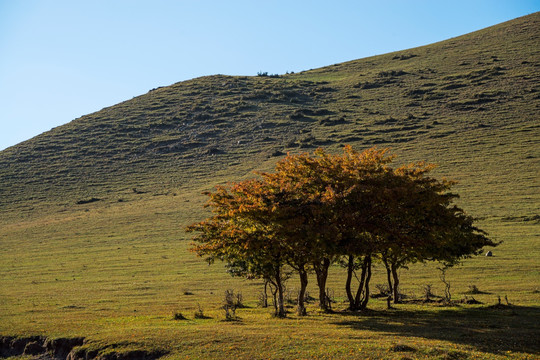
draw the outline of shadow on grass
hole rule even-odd
[[[360,315],[357,320],[338,321],[335,324],[361,330],[367,330],[405,336],[447,341],[472,347],[484,352],[499,354],[509,351],[536,354],[540,354],[540,307],[531,307],[509,306],[500,305],[471,308],[460,306],[436,310],[432,308],[408,310],[399,308],[385,311],[366,310],[365,317]],[[349,316],[353,313],[342,313]]]

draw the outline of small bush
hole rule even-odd
[[[295,137],[294,139],[290,141],[286,144],[286,148],[289,148],[298,146],[296,139]]]
[[[238,292],[236,295],[236,304],[237,308],[244,308],[248,307],[243,303],[243,296],[241,292]]]
[[[199,310],[195,311],[194,316],[195,319],[208,319],[211,317],[205,316],[203,311],[200,305],[198,303],[198,309]]]
[[[465,304],[481,304],[483,303],[477,300],[472,296],[469,297],[465,295],[463,299],[460,302],[460,303]]]
[[[427,284],[422,287],[423,296],[425,300],[426,301],[432,300],[430,299],[437,296],[432,292],[432,286],[431,284]]]
[[[335,293],[333,289],[329,288],[327,288],[326,291],[326,298],[328,302],[328,304],[334,303],[336,302],[335,297]]]
[[[173,315],[173,320],[187,320],[187,318],[180,312],[174,312]]]
[[[260,292],[258,296],[258,306],[264,308],[268,307],[268,297],[267,293],[263,292]]]
[[[314,300],[318,300],[317,299],[310,295],[309,291],[306,291],[304,296],[304,300],[306,303],[310,303],[316,301]]]
[[[489,292],[482,291],[475,285],[473,284],[468,286],[468,290],[465,292],[463,293],[472,295],[475,294],[489,294]]]
[[[78,205],[93,203],[93,202],[102,201],[100,200],[102,199],[93,197],[89,199],[85,199],[79,200],[75,203]]]
[[[391,292],[389,286],[386,284],[376,284],[375,287],[379,292],[380,295],[387,296],[391,294]]]
[[[390,348],[390,351],[397,352],[416,352],[417,350],[416,348],[403,344],[396,344]]]
[[[224,303],[222,308],[225,312],[225,320],[237,320],[236,309],[245,307],[243,303],[243,295],[239,292],[235,294],[233,290],[226,290],[225,293]]]
[[[269,74],[268,72],[264,72],[260,71],[257,74],[257,76],[262,77],[271,77],[276,78],[281,76],[278,74]]]
[[[284,303],[287,304],[291,305],[296,304],[296,300],[294,295],[293,294],[294,289],[292,290],[286,288],[285,290],[284,288]]]

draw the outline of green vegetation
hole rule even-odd
[[[0,153],[0,335],[64,337],[85,337],[82,352],[127,352],[141,349],[174,358],[365,358],[493,359],[538,357],[539,350],[540,259],[538,167],[540,88],[540,17],[538,13],[454,39],[427,46],[277,77],[210,76],[171,85],[75,120]],[[463,304],[450,307],[414,301],[425,298],[427,284],[435,295],[442,296],[445,289],[433,265],[414,265],[400,272],[404,302],[387,311],[385,299],[372,299],[364,313],[316,314],[316,303],[307,302],[308,317],[270,318],[270,310],[256,306],[264,283],[229,277],[220,265],[209,267],[189,251],[189,237],[182,227],[207,217],[202,193],[220,184],[252,177],[252,170],[269,171],[283,155],[323,147],[330,153],[338,152],[344,143],[360,150],[373,146],[390,147],[402,163],[423,160],[439,164],[433,175],[459,180],[454,190],[462,196],[458,202],[500,246],[493,250],[494,256],[473,258],[446,273],[454,300],[473,297],[483,304]],[[334,294],[333,310],[344,310],[348,305],[343,285],[344,269],[331,266],[327,286]],[[245,308],[236,309],[236,321],[224,321],[223,299],[226,290],[241,291]],[[372,284],[386,284],[386,269],[375,263]],[[298,286],[288,280],[284,294],[294,294]],[[310,281],[307,292],[316,294],[315,281]],[[482,293],[469,294],[472,284]],[[194,319],[200,308],[206,318]],[[181,314],[188,320],[174,320],[174,314]]]

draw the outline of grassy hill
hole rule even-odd
[[[505,358],[508,350],[523,358],[540,351],[536,343],[540,280],[540,150],[540,13],[534,14],[440,43],[296,73],[276,76],[208,76],[154,89],[143,95],[83,117],[0,152],[0,335],[83,336],[100,349],[143,347],[166,349],[172,356],[210,357],[345,358],[359,352],[364,356],[398,358],[404,354],[387,350],[397,343],[406,343],[418,350],[413,356],[435,358],[481,357]],[[253,176],[252,170],[269,169],[287,152],[309,151],[321,146],[337,152],[344,143],[361,149],[373,146],[391,147],[399,162],[425,160],[439,164],[437,175],[459,180],[460,205],[477,218],[494,239],[504,241],[491,259],[472,259],[450,273],[456,298],[474,284],[487,293],[475,296],[486,303],[506,294],[521,306],[512,317],[504,312],[486,314],[481,308],[445,310],[403,304],[394,318],[384,313],[384,304],[373,301],[374,316],[361,320],[355,314],[325,315],[282,321],[268,318],[266,310],[255,307],[261,284],[228,278],[220,265],[209,267],[187,251],[188,241],[182,226],[205,217],[202,192],[217,184]],[[224,289],[240,290],[251,307],[242,313],[243,322],[231,324],[218,321]],[[417,266],[402,274],[405,293],[416,295],[425,284],[441,287],[433,266]],[[190,315],[200,305],[214,318],[207,320],[171,321],[171,311],[182,311]],[[340,299],[343,285],[339,269],[334,270],[330,284]],[[441,324],[439,331],[427,331],[436,317]],[[375,283],[384,281],[382,274],[375,274]],[[289,285],[292,291],[297,282],[293,277]]]

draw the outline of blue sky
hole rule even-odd
[[[13,145],[84,115],[144,93],[153,88],[205,75],[221,74],[234,75],[255,75],[260,71],[275,73],[295,72],[393,51],[424,45],[467,33],[540,10],[540,0],[475,1],[402,0],[390,1],[293,1],[264,1],[156,0],[152,1],[122,0],[0,0],[0,150]]]

